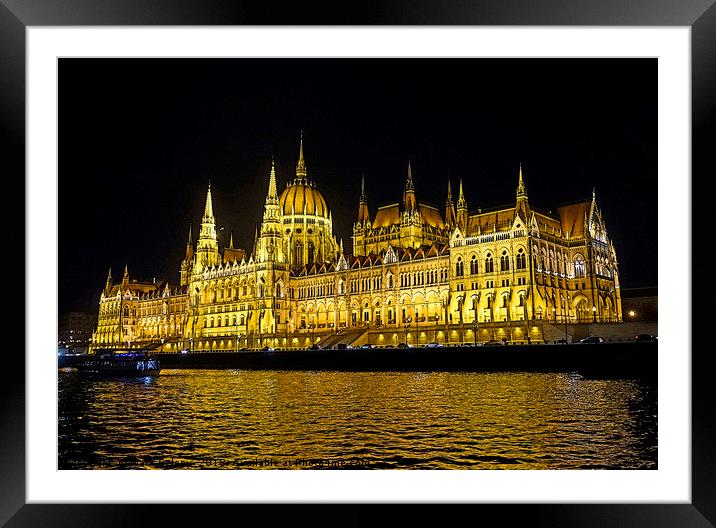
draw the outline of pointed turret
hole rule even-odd
[[[192,231],[192,227],[190,224],[189,230],[186,249],[185,253],[185,257],[181,264],[180,269],[180,285],[184,286],[188,284],[191,271],[193,264],[194,250],[193,246]]]
[[[188,263],[193,257],[193,248],[192,231],[192,227],[191,224],[189,227],[189,231],[186,249],[185,257],[185,261]]]
[[[457,224],[464,233],[466,232],[468,221],[468,208],[466,200],[464,195],[462,177],[459,182],[459,194],[457,204]]]
[[[202,265],[209,266],[218,264],[219,260],[215,220],[213,213],[213,207],[211,189],[211,184],[209,183],[206,199],[204,213],[201,223],[201,227],[197,244],[197,256]]]
[[[296,178],[299,180],[307,180],[307,171],[304,159],[303,144],[303,136],[301,130],[300,139],[299,158],[297,163],[296,170]]]
[[[448,186],[446,202],[445,218],[445,222],[447,226],[454,226],[456,223],[455,209],[454,209],[451,190],[451,183],[448,179]]]
[[[367,201],[367,196],[365,190],[365,179],[364,174],[361,181],[361,193],[359,201],[359,205],[357,221],[360,224],[364,225],[370,221],[369,211]]]
[[[272,157],[271,173],[270,171],[269,186],[266,201],[267,204],[272,203],[277,203],[278,201],[277,189],[275,167],[275,163]]]
[[[405,211],[413,211],[416,209],[416,205],[414,185],[412,175],[412,170],[410,161],[408,161],[407,177],[404,195],[404,207]]]
[[[519,171],[519,177],[517,191],[517,199],[519,200],[522,198],[526,200],[527,198],[527,194],[526,187],[524,183],[522,168],[522,164],[520,162]]]
[[[211,185],[209,181],[209,184],[205,204],[205,208],[203,218],[204,220],[209,219],[214,220],[212,199],[211,192]]]
[[[234,249],[233,244],[233,232],[231,232],[230,235],[229,249]]]
[[[521,216],[523,222],[527,223],[529,205],[528,202],[528,198],[523,176],[522,165],[520,162],[519,170],[518,183],[516,195],[516,214]]]
[[[113,284],[113,280],[112,275],[111,268],[110,266],[108,273],[108,275],[106,281],[105,291],[105,295],[108,295],[110,292]]]
[[[125,267],[122,280],[122,286],[128,286],[130,281],[129,277],[128,266],[129,265],[125,264]]]

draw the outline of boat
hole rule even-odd
[[[147,351],[139,350],[132,351],[100,351],[76,362],[74,366],[80,374],[99,377],[141,377],[158,375],[161,369],[159,359],[152,357]]]

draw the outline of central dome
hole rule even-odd
[[[304,179],[296,179],[287,186],[281,194],[279,198],[279,202],[284,216],[295,214],[300,215],[304,214],[304,205],[306,215],[314,215],[325,218],[329,218],[329,211],[325,199],[315,186]]]

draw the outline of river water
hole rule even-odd
[[[86,380],[72,372],[59,372],[58,447],[58,469],[390,469],[657,469],[657,412],[655,387],[636,380],[588,380],[575,373],[375,372],[205,370],[163,370],[157,378]]]

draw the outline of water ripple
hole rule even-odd
[[[322,469],[613,469],[618,468],[657,469],[656,396],[654,388],[629,380],[593,381],[569,374],[539,373],[470,373],[292,372],[223,370],[165,370],[156,379],[86,381],[71,373],[59,373],[59,469],[94,468],[135,469]]]

